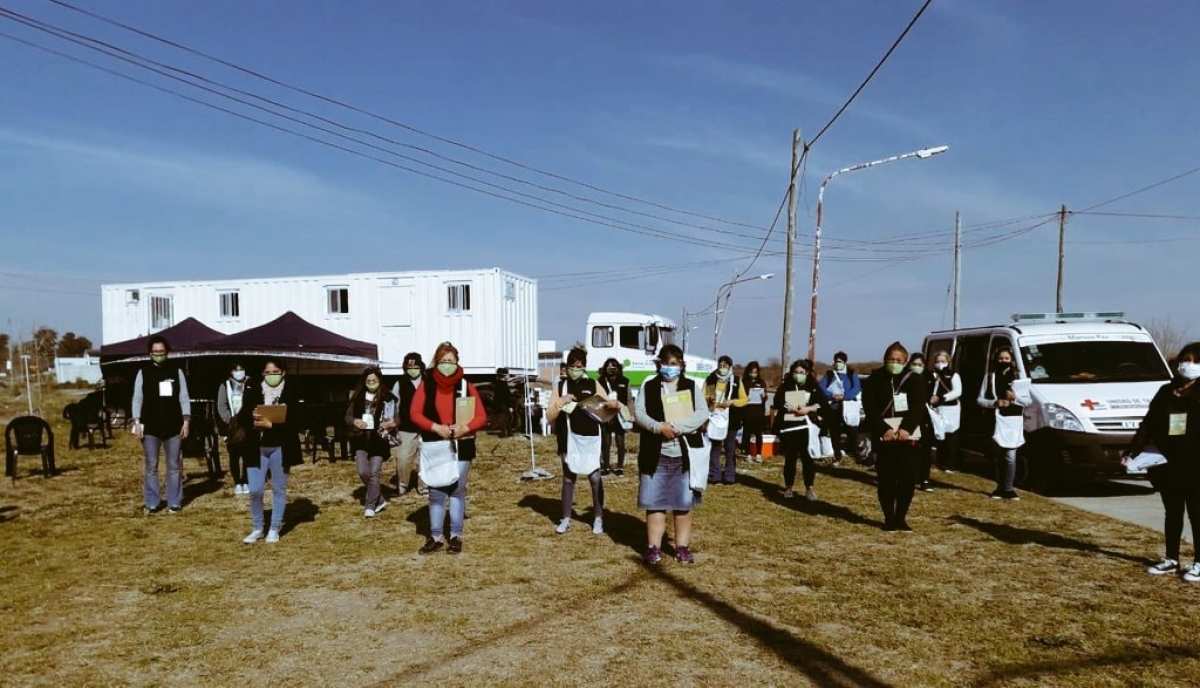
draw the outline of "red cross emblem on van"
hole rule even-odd
[[[1100,403],[1089,399],[1085,399],[1080,405],[1089,409],[1090,410],[1095,410]]]

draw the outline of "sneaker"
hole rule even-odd
[[[384,510],[388,505],[387,501],[381,499],[374,509],[374,513],[378,514]]]
[[[651,565],[655,565],[661,562],[662,557],[660,548],[656,546],[650,546],[647,550],[644,556],[644,563]]]
[[[1163,561],[1148,568],[1147,572],[1153,575],[1175,574],[1179,572],[1179,565],[1178,561],[1166,557]],[[1187,571],[1191,573],[1197,569],[1197,564]]]
[[[946,474],[954,474],[956,470],[949,468],[942,468],[941,471]]]
[[[278,543],[280,539],[280,535],[278,530],[271,529],[268,533],[265,539],[265,543],[271,544]]]
[[[900,521],[895,527],[896,530],[902,532],[914,532],[912,527],[905,521]]]
[[[418,554],[425,555],[433,554],[442,548],[445,544],[440,540],[435,540],[432,536],[427,536],[426,540],[422,547],[419,549]]]
[[[245,544],[252,544],[263,538],[263,531],[260,529],[255,529],[241,541]]]
[[[604,476],[608,475],[611,473],[611,469],[608,467],[603,467],[601,470],[601,475]]]
[[[460,554],[463,549],[462,539],[457,536],[452,536],[449,540],[447,548],[447,554]]]
[[[616,468],[613,472],[614,475],[619,477],[623,477],[625,473],[623,468]]]
[[[555,529],[556,534],[564,534],[569,530],[570,526],[570,518],[562,518],[558,524]]]
[[[364,510],[364,517],[369,519],[376,517],[376,511],[372,509],[368,508]]]
[[[592,533],[598,535],[604,533],[603,523],[602,518],[596,518],[593,523]]]
[[[1200,562],[1196,562],[1183,574],[1182,578],[1184,581],[1193,583],[1200,582]]]
[[[805,497],[808,501],[818,501],[818,497],[813,488],[809,487],[810,488],[806,488],[806,492]]]
[[[1001,499],[1003,495],[1003,491],[996,489],[991,492],[990,495],[991,499]]]
[[[161,505],[154,507],[143,507],[143,511],[144,515],[149,516],[157,514],[163,512],[163,507]]]
[[[918,484],[916,489],[921,492],[932,493],[934,490],[930,483],[927,480]]]
[[[694,555],[692,554],[687,546],[680,545],[676,547],[675,557],[678,563],[683,564],[694,564]]]
[[[245,495],[249,495],[250,494],[250,490],[248,484],[245,484],[241,485],[241,494]]]
[[[170,506],[165,510],[169,514],[179,514],[182,510],[182,506]]]
[[[1007,501],[1019,501],[1020,497],[1018,493],[1014,490],[1010,490],[1001,493],[1002,498]]]
[[[783,490],[782,494],[785,499],[790,499],[794,497],[794,491],[790,488]]]

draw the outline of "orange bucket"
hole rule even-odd
[[[763,436],[763,445],[759,454],[764,458],[769,458],[776,455],[775,449],[777,440],[776,436],[768,434]]]

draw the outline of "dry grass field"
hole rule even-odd
[[[108,449],[68,451],[65,425],[58,421],[58,476],[43,478],[36,457],[21,457],[18,480],[0,485],[0,683],[7,685],[399,685],[446,679],[462,685],[816,685],[821,686],[1192,685],[1200,672],[1200,637],[1191,617],[1200,588],[1142,571],[1162,551],[1159,534],[1029,495],[1017,504],[989,500],[990,482],[972,474],[941,475],[936,493],[917,495],[909,533],[882,533],[871,473],[859,467],[822,467],[818,479],[819,504],[781,498],[779,461],[741,475],[735,487],[711,487],[696,515],[695,565],[643,566],[644,516],[635,509],[636,477],[607,479],[607,535],[590,534],[586,483],[575,498],[580,519],[566,535],[555,535],[560,481],[519,482],[530,461],[527,442],[484,436],[472,476],[463,555],[416,555],[428,525],[425,501],[412,494],[398,499],[375,520],[365,520],[358,502],[363,491],[350,462],[306,464],[292,471],[285,532],[279,545],[240,543],[250,527],[246,499],[204,478],[202,460],[188,458],[185,508],[179,515],[141,515],[139,448],[126,432]],[[558,474],[551,440],[538,439],[538,463]],[[19,404],[7,403],[3,415],[21,412]]]

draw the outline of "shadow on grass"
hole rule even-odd
[[[424,497],[425,503],[409,513],[405,521],[414,524],[416,534],[425,537],[431,535],[429,508],[427,497]]]
[[[988,686],[1008,684],[1015,680],[1026,679],[1038,683],[1052,683],[1056,675],[1073,673],[1083,669],[1094,669],[1107,666],[1116,667],[1178,661],[1182,659],[1200,659],[1200,649],[1188,646],[1162,646],[1152,643],[1150,648],[1129,648],[1125,650],[1066,660],[1018,664],[997,668],[966,683],[975,686]],[[1064,682],[1069,682],[1069,678],[1063,678]]]
[[[796,497],[787,500],[782,494],[780,485],[762,480],[754,476],[739,475],[738,483],[750,489],[759,490],[768,502],[806,514],[841,520],[851,524],[862,525],[874,528],[882,528],[883,524],[882,519],[877,520],[866,517],[845,506],[821,501],[809,501],[805,499],[802,492],[798,492]],[[818,481],[815,486],[819,494],[820,485]]]
[[[301,524],[314,522],[321,508],[307,498],[302,497],[288,502],[284,515],[284,522],[280,531],[281,536],[290,532]],[[271,510],[266,510],[263,520],[269,524]]]
[[[185,483],[183,489],[183,493],[182,506],[186,506],[199,498],[219,491],[222,485],[221,479],[208,477],[207,472],[203,474],[197,474],[185,475]],[[199,480],[193,478],[196,476],[200,476]]]
[[[604,525],[605,533],[615,543],[629,548],[640,554],[646,542],[646,530],[644,520],[632,515],[606,509],[604,515]],[[561,500],[529,493],[518,502],[518,506],[529,509],[545,517],[550,524],[557,524],[561,518]],[[586,527],[591,528],[590,507],[586,511],[590,517],[584,518],[577,509],[572,521],[581,523]]]
[[[19,514],[18,507],[10,505],[0,507],[0,524],[10,520],[15,520]]]
[[[434,657],[375,684],[379,686],[396,685],[399,681],[410,682],[424,678],[427,673],[447,670],[449,664],[468,661],[471,655],[488,650],[496,643],[509,641],[524,635],[542,635],[540,628],[544,623],[560,621],[564,612],[580,613],[586,604],[608,605],[610,599],[620,599],[638,585],[650,579],[655,579],[674,588],[681,598],[693,601],[704,606],[724,621],[751,636],[755,642],[804,675],[815,685],[841,688],[848,686],[875,688],[887,688],[891,685],[796,635],[769,622],[746,613],[727,602],[700,590],[672,575],[670,567],[660,566],[649,567],[641,565],[637,556],[638,569],[623,582],[613,585],[606,593],[595,596],[583,603],[573,601],[554,609],[547,609],[539,616],[498,628],[467,646],[447,651],[446,657]],[[547,507],[540,502],[559,503],[555,500],[538,497],[539,502],[528,502],[527,506],[541,514]]]
[[[1141,564],[1149,562],[1146,558],[1127,554],[1102,548],[1093,543],[1075,539],[1054,533],[1028,529],[999,523],[989,522],[955,514],[950,520],[976,529],[1001,541],[1014,545],[1035,544],[1050,548],[1070,550],[1096,554]]]

